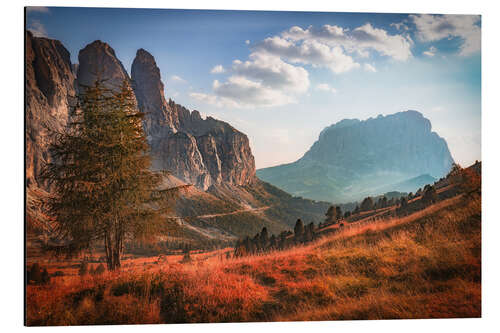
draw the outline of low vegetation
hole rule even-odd
[[[27,325],[129,324],[150,323],[321,320],[413,318],[481,317],[481,193],[474,192],[445,199],[403,216],[389,217],[368,223],[355,224],[306,244],[298,245],[279,251],[264,252],[240,257],[230,256],[231,249],[201,254],[168,256],[166,260],[142,258],[124,259],[121,272],[78,275],[79,264],[65,270],[64,276],[53,276],[48,284],[30,284],[27,288]],[[60,263],[50,265],[49,272],[59,269]]]

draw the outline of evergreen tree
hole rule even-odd
[[[342,218],[343,215],[342,210],[340,206],[336,206],[336,212],[337,220],[343,219]]]
[[[267,246],[269,239],[268,232],[266,227],[263,227],[262,231],[261,232],[259,237],[260,239],[260,248],[264,250]]]
[[[304,234],[304,227],[303,223],[301,219],[298,219],[294,228],[294,231],[295,239],[299,241],[301,240]]]
[[[373,199],[370,197],[366,197],[362,202],[360,208],[361,211],[368,211],[373,209]]]
[[[273,235],[275,234],[271,235],[269,242],[269,247],[272,251],[272,249],[276,249],[278,244],[277,243],[277,239],[275,235]]]
[[[160,203],[168,191],[158,191],[160,175],[150,170],[149,148],[143,131],[142,120],[143,114],[136,111],[135,100],[129,84],[125,81],[119,90],[112,90],[105,87],[102,80],[96,80],[94,85],[85,87],[85,92],[78,96],[78,105],[72,112],[68,129],[63,133],[58,133],[50,149],[54,160],[47,164],[42,176],[55,186],[55,196],[48,201],[48,209],[58,222],[59,237],[66,241],[65,249],[70,253],[80,252],[89,248],[98,241],[104,241],[108,270],[120,269],[125,237],[146,237],[157,232],[157,218],[163,211]]]
[[[330,206],[325,215],[326,216],[325,223],[328,224],[332,224],[336,222],[338,218],[337,211],[336,207],[332,205],[333,206]]]
[[[424,204],[432,204],[436,202],[437,202],[438,198],[437,193],[434,186],[426,185],[422,199],[421,199]]]

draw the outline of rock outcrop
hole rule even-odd
[[[52,140],[51,134],[63,131],[67,126],[70,108],[76,105],[75,96],[99,77],[109,89],[117,89],[124,81],[133,88],[138,109],[145,113],[143,125],[150,144],[154,169],[167,170],[172,174],[163,177],[165,185],[179,188],[180,194],[175,203],[175,216],[180,216],[181,227],[187,229],[192,241],[221,239],[225,240],[256,233],[266,226],[270,232],[277,233],[290,227],[298,216],[319,222],[329,204],[294,198],[288,194],[256,178],[254,160],[247,136],[226,123],[210,117],[203,119],[198,111],[191,111],[165,98],[159,70],[153,57],[144,50],[139,50],[132,66],[132,81],[110,45],[99,41],[92,42],[79,52],[79,64],[71,64],[69,52],[56,40],[34,37],[28,32],[26,40],[26,136],[27,216],[30,225],[50,232],[49,223],[40,203],[51,193],[51,188],[40,180],[40,170],[50,156],[48,148]]]
[[[79,52],[78,59],[79,63],[77,67],[77,86],[80,92],[83,92],[85,86],[92,86],[97,78],[104,80],[103,84],[110,89],[117,90],[120,88],[124,81],[130,85],[130,78],[121,62],[117,58],[113,49],[108,44],[98,40],[97,40],[89,44]]]
[[[26,35],[26,80],[25,84],[26,122],[26,178],[28,186],[33,186],[48,190],[48,184],[41,179],[40,174],[42,167],[51,158],[48,147],[55,133],[61,132],[66,128],[71,105],[75,103],[75,77],[70,59],[70,54],[59,41],[45,38],[36,38],[28,31]]]
[[[324,129],[317,140],[301,159],[290,164],[258,170],[258,177],[289,192],[306,197],[331,201],[340,201],[359,200],[363,196],[381,194],[381,189],[387,190],[392,185],[426,174],[436,178],[442,177],[450,170],[453,160],[445,140],[431,130],[431,122],[416,111],[407,111],[385,116],[380,116],[363,121],[355,119],[346,119]]]
[[[210,117],[203,119],[198,111],[190,111],[170,100],[167,102],[164,96],[164,86],[161,80],[160,71],[153,57],[147,51],[139,49],[132,65],[132,81],[139,108],[145,115],[144,126],[152,152],[154,169],[166,169],[184,181],[191,183],[204,190],[213,185],[224,183],[236,185],[245,185],[251,183],[255,178],[255,164],[247,136],[226,123]]]

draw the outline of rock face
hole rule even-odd
[[[28,31],[26,35],[26,80],[25,85],[26,91],[26,177],[28,186],[33,186],[48,190],[48,185],[40,177],[42,166],[51,159],[48,148],[54,133],[63,131],[67,124],[70,107],[75,100],[75,76],[73,72],[69,53],[59,41],[45,38],[36,38]]]
[[[130,84],[130,79],[123,65],[117,58],[113,49],[108,44],[96,39],[93,43],[87,45],[84,49],[80,50],[78,57],[79,63],[77,67],[77,82],[79,91],[83,91],[85,86],[89,86],[93,85],[96,79],[99,78],[105,80],[104,85],[110,89],[118,89],[122,85],[124,81]]]
[[[26,43],[27,83],[27,174],[28,182],[41,186],[39,176],[42,164],[49,158],[47,148],[50,141],[49,134],[57,131],[61,131],[66,127],[70,106],[75,101],[72,97],[94,83],[97,78],[105,80],[104,85],[111,89],[118,89],[124,82],[132,87],[137,101],[138,110],[145,113],[143,125],[150,144],[154,170],[169,170],[181,180],[195,185],[203,190],[207,190],[210,186],[225,183],[233,185],[246,185],[255,181],[255,164],[247,136],[226,123],[210,117],[203,119],[198,111],[191,111],[165,98],[164,89],[159,70],[152,55],[142,49],[138,50],[132,66],[132,80],[110,46],[102,41],[94,41],[79,52],[79,64],[71,64],[69,53],[59,41],[34,37],[28,32]]]
[[[255,164],[247,136],[226,123],[210,117],[203,119],[198,111],[190,111],[170,100],[167,102],[164,96],[164,86],[161,80],[160,72],[153,57],[147,51],[139,49],[132,65],[132,81],[139,108],[145,115],[144,126],[152,152],[154,169],[166,169],[184,181],[191,183],[204,190],[213,185],[225,183],[236,185],[245,185],[251,183],[255,178]]]
[[[260,178],[294,194],[315,199],[334,201],[360,200],[361,196],[381,194],[378,190],[390,188],[391,184],[395,184],[425,174],[438,178],[444,176],[450,169],[453,161],[445,140],[432,131],[430,121],[417,111],[407,111],[385,116],[380,116],[363,121],[355,119],[346,119],[324,129],[317,140],[301,159],[290,164],[259,170],[257,174]]]

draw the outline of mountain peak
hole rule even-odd
[[[418,111],[410,110],[384,116],[382,115],[364,120],[352,119],[345,119],[325,128],[320,134],[318,139],[304,155],[301,159],[291,164],[259,170],[257,174],[260,178],[294,194],[314,199],[347,201],[361,199],[357,196],[368,191],[407,180],[423,174],[428,174],[435,178],[440,178],[450,170],[453,160],[445,140],[436,133],[431,131],[431,122]]]

